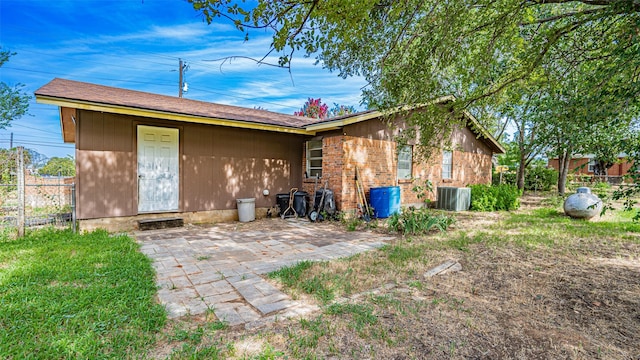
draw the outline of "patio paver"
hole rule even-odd
[[[303,260],[321,261],[345,257],[380,247],[394,238],[370,232],[347,232],[326,224],[314,224],[302,219],[260,219],[253,223],[226,223],[203,227],[189,225],[183,228],[142,231],[136,232],[135,236],[141,247],[141,251],[152,259],[157,276],[159,302],[165,305],[170,319],[188,315],[198,315],[210,310],[221,320],[233,325],[245,325],[248,329],[263,325],[277,318],[303,316],[318,309],[314,306],[293,299],[259,276],[283,267],[292,265]]]

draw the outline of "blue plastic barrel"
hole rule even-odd
[[[386,187],[376,187],[370,189],[370,203],[374,210],[374,216],[377,218],[386,218],[395,213],[399,212],[400,210],[401,199],[399,186],[388,186]]]

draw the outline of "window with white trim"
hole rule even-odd
[[[322,139],[319,140],[311,140],[306,143],[307,154],[306,152],[307,162],[307,173],[309,177],[315,177],[322,178]]]
[[[589,159],[588,166],[588,172],[594,173],[595,171],[595,167],[596,163],[595,159]]]
[[[413,147],[409,145],[403,147],[398,151],[397,172],[397,176],[398,180],[407,180],[412,178],[412,153]]]
[[[445,150],[443,151],[442,170],[442,178],[445,179],[451,179],[452,177],[452,151]]]

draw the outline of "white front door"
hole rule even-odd
[[[178,211],[179,195],[179,150],[178,146],[179,130],[175,129],[139,125],[137,130],[138,142],[138,212]]]

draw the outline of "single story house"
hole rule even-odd
[[[589,154],[582,155],[578,154],[571,159],[569,165],[569,172],[574,174],[585,175],[594,175],[594,169],[596,165],[595,155]],[[621,177],[628,174],[632,166],[632,161],[629,161],[625,154],[619,154],[618,160],[607,172],[607,176],[616,177]],[[549,158],[548,163],[548,167],[559,170],[559,162],[558,158]]]
[[[287,193],[294,187],[312,193],[319,175],[318,186],[328,180],[328,187],[333,190],[338,210],[349,213],[356,209],[355,167],[359,168],[361,182],[367,193],[372,186],[401,186],[401,201],[403,205],[422,203],[411,190],[417,181],[431,180],[434,186],[464,186],[477,183],[491,183],[491,161],[493,154],[505,152],[502,146],[480,126],[474,117],[467,113],[467,126],[455,129],[452,135],[455,150],[438,152],[427,165],[413,161],[411,145],[398,152],[393,131],[386,124],[380,111],[367,111],[333,119],[321,120],[129,90],[56,78],[35,92],[38,103],[58,105],[64,142],[76,144],[76,214],[82,229],[105,228],[116,231],[136,228],[138,220],[177,216],[191,223],[230,221],[238,218],[236,198],[256,198],[256,216],[264,216],[276,202],[276,193]]]

